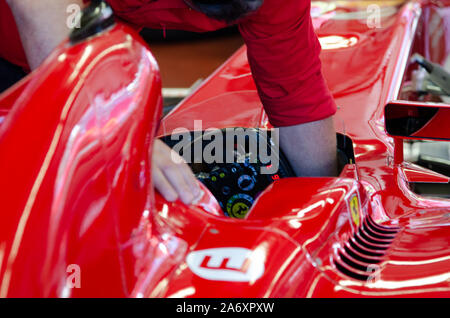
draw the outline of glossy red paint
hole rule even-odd
[[[399,173],[404,175],[404,180],[409,183],[443,183],[445,184],[450,182],[450,177],[446,176],[430,170],[408,162],[404,162],[398,166]]]
[[[1,278],[0,295],[4,297],[24,296],[39,297],[92,296],[124,296],[129,294],[129,279],[134,277],[132,263],[127,261],[131,254],[129,244],[131,234],[149,203],[151,191],[149,147],[156,126],[151,127],[148,123],[157,121],[161,110],[160,80],[156,61],[131,29],[116,25],[104,35],[74,46],[64,42],[35,73],[1,97],[0,105],[11,110],[0,127],[1,202],[5,202],[0,230]],[[83,271],[83,288],[67,290],[66,285],[67,269],[70,264],[77,264]]]
[[[380,28],[369,28],[363,19],[366,6],[349,2],[347,8],[337,8],[334,2],[315,6],[313,1],[313,9],[326,10],[314,21],[322,46],[323,72],[339,107],[335,120],[338,131],[352,137],[356,159],[356,165],[346,167],[339,178],[321,187],[308,179],[280,180],[266,190],[253,207],[245,224],[251,222],[284,234],[298,247],[285,258],[275,256],[268,261],[279,258],[278,271],[273,280],[263,288],[255,285],[251,293],[234,284],[231,292],[215,282],[185,283],[192,280],[185,276],[171,281],[167,296],[173,295],[194,297],[208,295],[202,291],[217,285],[221,296],[330,297],[393,296],[448,296],[450,291],[448,257],[450,253],[446,231],[436,225],[419,231],[414,229],[405,221],[413,211],[434,211],[444,220],[450,208],[449,200],[420,197],[410,190],[409,182],[448,182],[448,178],[403,162],[403,154],[394,159],[394,143],[384,130],[384,106],[392,100],[398,99],[402,82],[410,74],[409,57],[412,52],[425,52],[429,58],[442,63],[450,51],[448,29],[442,26],[449,17],[444,8],[449,3],[441,2],[437,5],[420,2],[409,2],[395,6],[380,5],[383,15]],[[194,120],[202,120],[203,129],[214,127],[270,127],[257,96],[245,56],[243,47],[201,87],[163,120],[158,134],[166,135],[179,126],[194,130]],[[394,226],[402,225],[387,253],[376,260],[364,259],[370,263],[360,263],[364,256],[361,252],[358,259],[349,259],[360,266],[374,265],[374,280],[366,282],[348,276],[337,268],[335,261],[358,227],[355,222],[362,223],[369,215],[376,223]],[[246,235],[242,233],[242,242],[237,245],[225,235],[206,246],[249,246]],[[351,218],[349,202],[354,195],[359,199],[360,217]],[[407,249],[396,243],[414,240]],[[305,218],[298,215],[305,211],[318,216]],[[345,177],[354,181],[355,185],[345,185]],[[359,274],[358,269],[350,268],[350,275]],[[208,223],[220,232],[217,223]],[[438,25],[447,32],[437,32]],[[312,248],[304,247],[307,241]],[[431,43],[441,43],[432,47]],[[436,26],[431,27],[431,20]]]
[[[394,160],[394,143],[384,130],[384,105],[399,98],[401,86],[413,68],[408,63],[410,53],[418,52],[435,62],[441,62],[450,53],[450,29],[442,27],[438,33],[435,28],[449,20],[449,2],[432,3],[414,1],[392,6],[381,3],[381,29],[368,26],[363,18],[367,7],[331,2],[312,6],[323,13],[313,20],[322,44],[323,71],[339,107],[336,119],[338,131],[352,138],[356,162],[345,166],[338,178],[286,178],[273,183],[258,199],[245,220],[230,219],[220,214],[218,204],[206,188],[196,205],[188,207],[179,202],[169,203],[151,189],[149,151],[161,108],[160,83],[156,63],[133,31],[119,25],[104,34],[72,47],[65,43],[30,77],[0,97],[0,107],[5,115],[0,128],[0,195],[4,203],[0,233],[0,296],[51,296],[212,297],[450,297],[449,199],[422,197],[411,190],[411,181],[444,182],[443,176]],[[244,47],[237,52],[195,92],[161,121],[157,135],[167,135],[177,128],[194,129],[194,120],[202,120],[202,128],[249,127],[270,128],[251,76]],[[77,263],[81,269],[81,289],[67,289],[67,267]]]

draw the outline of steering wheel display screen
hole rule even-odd
[[[225,215],[234,218],[245,218],[258,196],[272,183],[282,178],[295,176],[288,162],[282,152],[278,148],[272,138],[271,130],[251,129],[245,129],[245,134],[236,134],[236,129],[231,128],[212,132],[190,132],[189,136],[175,135],[163,137],[162,140],[180,154],[188,162],[197,178],[208,188],[218,201]]]

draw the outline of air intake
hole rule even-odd
[[[347,276],[360,281],[369,281],[375,278],[379,270],[378,264],[381,262],[388,249],[391,245],[400,229],[399,227],[383,226],[376,224],[370,216],[368,216],[355,234],[340,248],[334,253],[334,264],[337,270]]]

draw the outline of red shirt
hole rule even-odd
[[[336,113],[336,106],[323,78],[319,56],[320,45],[312,25],[310,14],[310,0],[265,0],[261,8],[253,14],[241,20],[237,23],[248,49],[248,59],[259,94],[271,124],[277,127],[294,125],[324,119]],[[203,14],[191,9],[181,0],[107,0],[117,15],[128,22],[138,26],[154,28],[177,29],[199,32],[216,30],[227,26],[226,23],[209,18]],[[7,32],[12,45],[9,54],[2,55],[17,63],[19,58],[24,57],[16,40],[11,38],[12,29],[5,33],[2,26],[11,23],[5,21],[3,11],[4,0],[0,0],[0,40]],[[0,48],[1,57],[4,45],[4,41]]]

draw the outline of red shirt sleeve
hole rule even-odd
[[[248,48],[248,58],[259,94],[270,121],[275,127],[290,126],[324,119],[336,114],[336,105],[327,87],[321,71],[321,63],[319,57],[321,47],[313,28],[310,13],[310,0],[266,0],[258,12],[239,23],[239,28]]]

